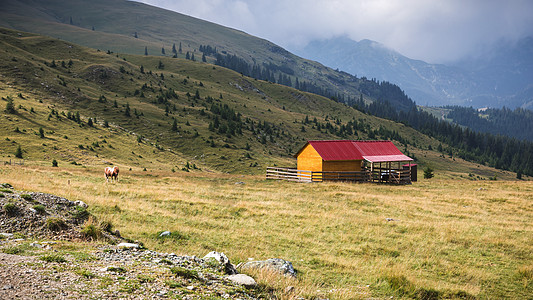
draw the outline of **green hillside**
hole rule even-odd
[[[79,0],[69,1],[67,6],[63,1],[52,0],[40,1],[24,1],[8,0],[2,2],[0,13],[0,26],[47,35],[97,49],[122,53],[143,55],[146,51],[150,55],[173,57],[172,46],[177,49],[181,46],[182,51],[175,56],[185,58],[188,53],[195,54],[197,61],[201,59],[200,45],[216,48],[216,53],[208,53],[206,60],[213,63],[218,55],[229,58],[234,56],[243,62],[247,63],[249,68],[256,67],[269,71],[273,81],[285,76],[285,80],[291,82],[284,84],[295,87],[297,78],[306,87],[301,90],[313,91],[319,89],[323,95],[342,97],[346,101],[359,98],[362,93],[369,102],[374,98],[380,98],[381,93],[376,93],[375,83],[365,79],[360,79],[346,73],[333,70],[313,61],[303,59],[268,41],[247,34],[243,32],[170,11],[131,1],[119,0],[106,1],[102,0],[91,1]],[[387,100],[405,109],[409,104],[389,98]]]
[[[1,108],[5,108],[9,99],[14,103],[15,112],[2,111],[3,121],[0,129],[6,138],[0,141],[3,159],[11,159],[20,145],[24,158],[48,165],[55,159],[60,164],[82,164],[87,165],[117,163],[129,167],[180,171],[185,168],[190,171],[213,170],[246,174],[262,174],[267,166],[294,166],[293,154],[309,139],[392,139],[400,149],[405,150],[417,158],[419,163],[429,163],[452,172],[475,173],[487,178],[492,176],[492,169],[466,164],[449,164],[451,160],[427,149],[437,149],[438,142],[404,125],[364,114],[354,109],[326,98],[268,82],[249,78],[227,69],[207,63],[165,57],[125,55],[91,49],[51,38],[5,29],[1,29],[0,57],[2,61],[0,82]],[[42,127],[44,137],[38,132]]]

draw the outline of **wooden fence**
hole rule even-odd
[[[23,159],[17,160],[13,159],[15,160],[9,159],[9,161],[4,161],[4,165],[24,165],[24,161]]]
[[[410,170],[375,170],[371,172],[370,170],[365,170],[357,172],[334,172],[330,171],[318,172],[279,167],[267,167],[266,174],[266,179],[294,181],[301,182],[343,181],[352,182],[377,182],[382,183],[405,184],[411,183]]]
[[[294,181],[303,182],[312,182],[313,172],[294,169],[289,168],[267,167],[266,177],[267,179],[280,180]]]

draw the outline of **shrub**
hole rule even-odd
[[[1,250],[3,253],[15,255],[17,254],[21,254],[23,251],[23,250],[17,247],[7,247],[9,248],[4,248]]]
[[[137,277],[140,283],[149,283],[154,281],[154,278],[147,275],[139,274]]]
[[[96,275],[88,270],[84,269],[80,269],[75,271],[75,273],[79,275],[88,279],[92,279],[92,278],[96,277]]]
[[[90,215],[90,213],[84,207],[80,206],[76,206],[74,212],[71,213],[74,219],[78,220],[82,220],[87,219]]]
[[[9,202],[11,203],[6,203],[3,207],[4,211],[9,215],[16,215],[18,211],[18,207],[13,203]]]
[[[101,234],[101,230],[98,227],[91,223],[92,224],[87,224],[82,228],[80,232],[84,237],[93,239],[95,240],[100,238],[102,233]]]
[[[53,231],[59,231],[67,227],[67,225],[63,219],[51,217],[46,220],[45,227],[50,230]]]
[[[81,231],[82,235],[86,237],[86,238],[90,238],[94,240],[99,239],[102,237],[102,231],[101,226],[102,224],[99,225],[94,217],[91,216],[84,224],[84,225]]]
[[[52,167],[58,167],[58,163],[56,159],[55,158],[52,162]]]
[[[175,288],[183,287],[182,286],[182,284],[178,282],[171,280],[167,280],[166,282],[165,280],[165,285],[172,289]]]
[[[31,195],[27,194],[21,194],[20,197],[28,201],[29,201],[33,200]]]
[[[113,228],[113,224],[109,221],[105,220],[99,223],[99,228],[103,231],[110,233],[112,233]]]
[[[7,193],[12,193],[14,192],[10,189],[6,188],[2,188],[1,187],[0,192]]]
[[[41,214],[45,214],[46,213],[46,209],[45,206],[38,204],[40,205],[34,205],[33,208],[34,209],[38,212],[37,213]]]
[[[48,255],[44,255],[39,258],[42,260],[48,262],[52,262],[63,263],[68,261],[62,256],[58,254],[50,254]]]
[[[125,268],[121,267],[114,267],[112,266],[107,268],[107,271],[111,272],[120,273],[125,273],[127,270]]]
[[[171,273],[177,276],[187,279],[199,279],[199,275],[198,275],[197,271],[184,268],[180,267],[173,267],[171,268],[170,269]]]

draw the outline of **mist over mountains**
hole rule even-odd
[[[419,105],[436,106],[450,105],[471,106],[475,108],[489,107],[528,108],[533,109],[533,38],[523,39],[516,43],[501,42],[492,49],[488,49],[475,58],[464,59],[448,65],[438,64],[430,64],[420,60],[411,59],[377,42],[368,40],[354,41],[346,37],[340,37],[327,40],[313,41],[302,49],[293,51],[300,56],[320,62],[328,66],[350,73],[359,77],[374,78],[381,81],[386,81],[399,85],[406,93],[412,99]]]

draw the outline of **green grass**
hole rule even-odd
[[[48,254],[40,257],[41,260],[47,262],[64,263],[68,261],[62,256],[63,255],[58,254]]]
[[[199,279],[199,276],[197,271],[185,268],[179,267],[171,267],[170,269],[171,273],[175,275],[177,277],[181,277],[187,279]]]
[[[110,220],[123,236],[140,241],[149,249],[170,253],[202,256],[211,251],[224,252],[234,264],[250,259],[265,259],[278,257],[291,261],[298,272],[296,283],[261,273],[254,274],[254,278],[268,285],[281,295],[287,286],[295,286],[298,294],[334,299],[405,297],[410,298],[447,298],[526,297],[531,294],[532,232],[528,225],[533,217],[528,209],[533,189],[530,181],[475,181],[437,177],[405,186],[335,183],[306,184],[266,181],[260,177],[232,175],[155,172],[148,176],[141,170],[127,174],[119,185],[104,185],[94,178],[101,177],[98,171],[70,169],[70,185],[59,175],[67,170],[48,167],[5,168],[0,170],[18,186],[42,192],[63,191],[61,195],[69,199],[79,199],[89,204],[91,212],[98,218]],[[161,240],[158,234],[162,229],[188,236],[187,240]],[[246,185],[234,185],[238,181],[244,181]],[[113,209],[119,203],[120,211]]]

